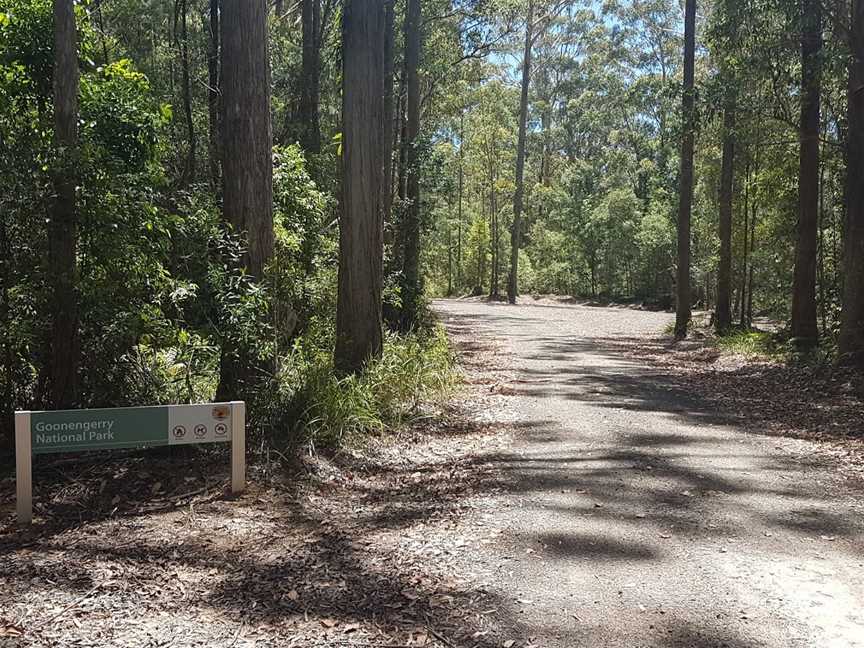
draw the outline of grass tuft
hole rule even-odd
[[[420,413],[423,405],[446,396],[458,381],[455,357],[443,328],[439,326],[427,332],[402,335],[391,333],[386,336],[382,356],[372,361],[360,374],[342,377],[334,374],[332,352],[319,341],[307,344],[299,344],[283,364],[284,368],[268,393],[262,395],[270,410],[268,426],[271,438],[280,445],[289,444],[295,446],[310,442],[316,446],[333,448],[357,443],[370,434],[380,434],[409,422]]]
[[[760,358],[774,360],[784,359],[787,351],[785,345],[779,343],[774,335],[768,332],[752,330],[734,330],[716,338],[718,348],[728,353],[732,353],[752,358]]]

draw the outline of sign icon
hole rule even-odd
[[[230,413],[230,408],[225,405],[218,405],[212,408],[212,415],[214,419],[219,420],[223,420],[227,419]]]
[[[214,429],[217,436],[225,436],[227,433],[227,425],[223,423],[217,423]]]
[[[173,428],[172,432],[174,437],[178,439],[184,438],[186,434],[186,430],[184,426],[178,425]]]
[[[194,430],[194,435],[198,438],[203,438],[207,433],[207,429],[206,425],[200,424],[195,426]]]

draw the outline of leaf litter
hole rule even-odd
[[[227,458],[217,452],[135,452],[37,461],[34,467],[37,509],[33,530],[19,530],[14,523],[14,480],[0,480],[0,642],[5,647],[164,646],[431,646],[486,648],[526,645],[508,619],[511,602],[499,600],[483,587],[478,573],[468,572],[458,559],[464,548],[486,540],[491,533],[479,510],[492,489],[480,487],[495,480],[488,467],[475,461],[475,455],[505,442],[474,416],[496,397],[470,380],[501,359],[480,343],[464,351],[469,390],[422,424],[363,449],[304,459],[299,466],[250,466],[250,488],[237,500],[227,496]]]

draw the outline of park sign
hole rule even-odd
[[[245,485],[245,404],[240,401],[222,403],[52,411],[15,412],[16,445],[16,480],[18,520],[28,524],[32,519],[32,455],[125,448],[138,448],[206,443],[231,443],[232,492],[241,492]]]
[[[227,442],[231,441],[231,403],[226,403],[197,405],[30,412],[30,428],[33,454],[42,454],[116,448],[128,448],[198,443]]]

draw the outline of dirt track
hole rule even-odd
[[[225,497],[227,458],[217,452],[160,456],[148,450],[36,461],[36,525],[24,530],[14,524],[14,480],[0,475],[0,647],[85,648],[423,647],[427,648],[864,647],[864,491],[855,472],[831,444],[784,438],[781,429],[741,429],[741,415],[770,400],[758,421],[782,420],[782,398],[765,399],[765,384],[778,385],[777,374],[752,394],[732,390],[741,407],[709,398],[712,385],[731,385],[727,380],[700,382],[700,398],[683,372],[640,350],[663,348],[654,337],[669,316],[626,309],[552,305],[508,306],[469,301],[435,303],[460,350],[469,386],[446,406],[428,409],[415,426],[370,442],[367,448],[310,458],[298,466],[257,456],[250,466],[250,490],[238,500]],[[813,410],[847,429],[864,417],[859,403],[818,399],[821,383],[812,383]],[[789,433],[805,436],[814,430],[811,417]],[[735,385],[750,385],[756,373],[735,376]]]
[[[514,430],[511,448],[481,457],[478,463],[500,474],[499,491],[488,505],[487,519],[498,529],[494,542],[478,545],[462,557],[467,568],[483,574],[491,595],[513,603],[506,622],[514,623],[514,631],[543,647],[660,646],[702,647],[787,646],[864,647],[864,495],[813,443],[746,432],[671,381],[662,372],[621,353],[617,340],[658,333],[670,317],[628,309],[540,305],[515,306],[448,300],[434,304],[452,335],[468,344],[481,337],[499,341],[509,358],[508,379],[491,381],[490,391],[499,394],[489,418]]]

